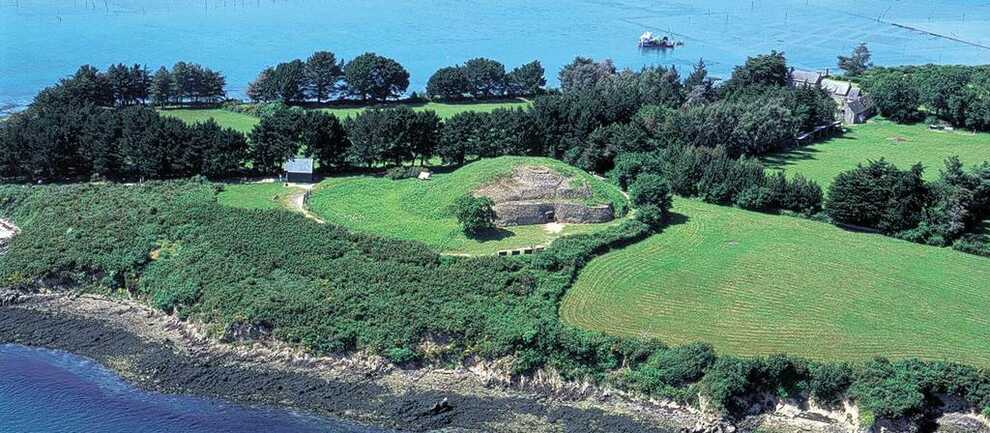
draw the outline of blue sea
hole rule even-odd
[[[7,433],[286,433],[384,433],[377,430],[286,411],[248,407],[217,400],[145,392],[131,386],[111,371],[91,360],[63,352],[12,345],[0,345],[0,432]]]
[[[0,0],[0,104],[24,104],[40,89],[73,72],[80,64],[140,63],[152,68],[182,60],[201,63],[226,73],[230,96],[241,97],[248,82],[265,66],[295,58],[304,58],[316,50],[332,50],[345,60],[369,50],[398,59],[412,73],[410,90],[422,90],[434,70],[478,56],[494,58],[510,67],[539,58],[546,68],[552,85],[559,69],[578,55],[613,59],[618,66],[633,68],[655,64],[675,65],[686,69],[703,57],[715,76],[725,76],[748,56],[775,49],[784,51],[794,66],[817,69],[834,68],[837,55],[848,53],[858,42],[868,42],[877,65],[932,63],[990,64],[990,2],[973,0],[609,0],[35,0]],[[671,51],[640,51],[634,44],[644,30],[668,34],[685,44]]]

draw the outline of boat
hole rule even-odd
[[[638,48],[650,48],[671,49],[677,46],[683,45],[683,43],[678,41],[674,41],[667,36],[659,37],[655,36],[652,32],[646,31],[640,37],[638,43]]]

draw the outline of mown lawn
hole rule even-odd
[[[990,367],[990,259],[874,235],[849,232],[827,224],[796,218],[761,214],[684,199],[675,200],[675,223],[659,235],[593,260],[580,274],[575,286],[567,293],[560,311],[563,321],[577,326],[623,336],[656,337],[672,345],[701,340],[713,344],[719,351],[747,356],[783,353],[824,360],[862,360],[875,356],[943,359]]]
[[[884,158],[903,170],[920,161],[926,168],[925,177],[930,180],[938,178],[944,159],[951,156],[958,156],[962,162],[968,166],[990,160],[990,133],[976,134],[964,131],[930,131],[926,124],[901,125],[882,119],[878,119],[866,124],[850,126],[850,131],[843,136],[820,143],[764,157],[763,162],[772,169],[782,170],[789,175],[800,173],[826,188],[840,172],[855,168],[858,163]]]
[[[159,112],[163,115],[178,118],[188,123],[202,122],[212,118],[219,124],[242,132],[246,134],[259,122],[259,118],[246,114],[233,112],[221,109],[167,109]],[[458,113],[470,111],[486,112],[501,108],[507,109],[527,107],[531,102],[523,99],[480,102],[448,103],[429,102],[425,103],[405,103],[391,104],[387,106],[408,106],[417,111],[432,110],[441,118],[449,118]],[[368,108],[355,106],[356,107],[328,108],[318,109],[333,114],[342,119],[355,115]]]
[[[560,161],[545,158],[501,157],[474,162],[451,173],[436,174],[428,181],[409,179],[394,181],[387,178],[363,176],[333,178],[322,181],[314,190],[308,203],[311,210],[329,223],[339,224],[351,229],[401,239],[421,241],[444,252],[458,254],[493,254],[500,250],[543,245],[560,236],[592,231],[606,224],[566,224],[561,232],[554,233],[541,226],[523,226],[501,229],[480,239],[470,239],[464,233],[448,208],[457,198],[502,175],[509,174],[516,165],[539,165],[551,167],[563,173],[578,176],[583,182],[591,182],[598,202],[620,201],[619,206],[625,206],[625,200],[616,188]]]
[[[219,109],[170,109],[160,111],[160,115],[174,117],[180,119],[189,124],[204,122],[211,119],[217,122],[220,126],[234,129],[246,134],[250,132],[253,128],[260,120],[256,117],[245,114]]]

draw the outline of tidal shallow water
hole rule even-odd
[[[229,95],[242,98],[245,86],[265,66],[295,58],[304,58],[319,48],[333,51],[346,60],[368,50],[396,58],[412,73],[410,90],[422,90],[434,70],[478,56],[492,57],[511,67],[537,58],[545,64],[551,84],[555,84],[557,70],[578,55],[613,59],[618,66],[633,68],[654,64],[672,64],[686,69],[703,57],[714,75],[725,76],[749,55],[783,49],[794,66],[819,69],[834,67],[837,55],[848,53],[858,42],[868,42],[878,65],[925,63],[990,63],[990,2],[970,0],[581,0],[566,1],[513,0],[0,0],[0,105],[27,103],[38,90],[73,72],[80,64],[140,63],[153,69],[182,60],[201,63],[227,74]],[[685,45],[670,51],[641,51],[634,45],[641,31],[668,33]]]
[[[174,432],[195,433],[385,433],[381,431],[282,410],[248,407],[216,400],[183,396],[174,396],[142,391],[128,384],[113,372],[93,361],[64,352],[8,344],[0,346],[0,432],[9,433],[170,433]]]

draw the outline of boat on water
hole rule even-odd
[[[681,42],[672,40],[667,36],[657,37],[652,32],[646,31],[640,37],[638,43],[638,48],[649,48],[670,49],[684,44]]]

